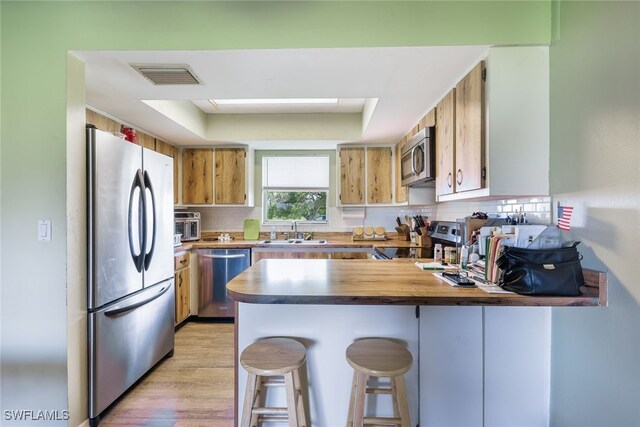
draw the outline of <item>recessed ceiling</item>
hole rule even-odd
[[[339,143],[395,143],[430,109],[434,106],[476,62],[486,56],[489,46],[437,47],[228,50],[222,51],[83,51],[73,52],[86,63],[87,104],[91,107],[165,140],[178,145],[209,145],[235,143],[245,143],[258,148],[330,148]],[[284,99],[289,98],[338,98],[344,110],[330,111],[309,105],[280,111],[248,110],[241,111],[225,105],[226,112],[214,111],[209,99]],[[133,69],[130,64],[185,64],[198,77],[200,85],[154,85]]]
[[[269,114],[324,113],[362,113],[366,99],[364,98],[317,98],[313,99],[307,98],[303,99],[288,98],[290,99],[255,99],[233,100],[192,100],[191,102],[207,114]],[[318,102],[326,100],[328,102]],[[230,103],[225,101],[235,101]]]

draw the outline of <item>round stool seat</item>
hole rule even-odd
[[[271,376],[282,375],[292,371],[300,367],[305,362],[305,347],[299,342],[295,340],[286,338],[266,338],[258,341],[248,346],[242,353],[240,359],[241,364],[245,370],[256,375],[263,376]]]
[[[349,364],[356,370],[370,376],[379,377],[393,377],[402,375],[410,369],[413,361],[411,353],[405,348],[399,344],[387,339],[371,338],[356,341],[349,346],[346,351],[346,357]]]

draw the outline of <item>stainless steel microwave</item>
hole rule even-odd
[[[403,186],[435,186],[435,127],[426,127],[420,131],[409,140],[401,150],[401,181]]]
[[[186,241],[199,240],[201,236],[200,213],[198,212],[175,212],[175,234],[181,234],[181,241]]]

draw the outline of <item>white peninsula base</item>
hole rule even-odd
[[[550,346],[550,309],[543,307],[484,307],[478,306],[452,307],[420,306],[420,319],[416,318],[416,306],[381,305],[239,304],[236,318],[238,354],[250,344],[260,338],[278,336],[299,339],[307,349],[306,377],[302,374],[303,385],[307,385],[308,410],[307,417],[313,427],[338,427],[346,424],[353,371],[344,358],[346,349],[355,339],[367,337],[385,337],[400,340],[414,356],[414,367],[405,375],[412,423],[425,427],[470,426],[547,427],[549,420]],[[368,399],[367,415],[392,416],[392,407],[389,395],[379,395]],[[238,362],[238,420],[241,415],[247,375]],[[270,388],[268,405],[284,406],[284,394]]]

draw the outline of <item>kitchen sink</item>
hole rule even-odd
[[[314,240],[292,239],[286,240],[265,240],[258,242],[262,244],[283,245],[287,245],[291,244],[296,245],[305,245],[322,244],[326,244],[329,242],[326,240]]]

